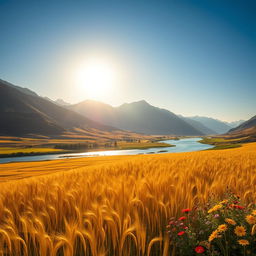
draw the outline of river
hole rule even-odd
[[[134,155],[143,154],[166,153],[189,152],[204,150],[214,147],[212,145],[204,144],[198,142],[202,138],[185,138],[178,140],[168,140],[160,141],[170,144],[174,145],[174,147],[153,148],[145,149],[116,150],[100,151],[77,153],[55,154],[44,155],[30,156],[16,157],[0,158],[0,163],[17,162],[37,161],[50,160],[63,159],[70,158],[103,156],[120,155]]]

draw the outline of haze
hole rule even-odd
[[[255,1],[181,1],[177,2],[129,1],[121,3],[117,1],[77,1],[75,5],[70,1],[45,1],[40,4],[34,1],[0,1],[1,12],[0,23],[1,32],[0,61],[0,78],[34,90],[41,95],[54,99],[61,98],[71,103],[75,103],[91,98],[116,106],[123,103],[144,99],[152,104],[186,116],[200,115],[209,116],[223,120],[230,121],[242,119],[246,120],[255,115],[256,103],[256,64]],[[88,93],[88,85],[78,86],[74,75],[84,62],[91,58],[102,60],[114,69],[115,77],[114,81],[102,94],[100,85],[98,89],[99,93]]]

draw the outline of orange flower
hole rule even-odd
[[[220,232],[225,232],[227,229],[227,225],[225,224],[221,224],[223,225],[219,225],[217,229],[219,233]]]
[[[245,218],[248,223],[252,225],[252,224],[256,224],[256,217],[252,215],[247,215],[246,218]]]
[[[238,240],[238,243],[243,246],[249,245],[249,241],[244,239],[240,239],[242,240]]]
[[[232,225],[236,225],[236,223],[233,219],[227,218],[226,217],[225,222]]]
[[[242,237],[240,236],[245,236],[246,235],[246,231],[245,227],[241,226],[237,226],[234,231],[234,232],[236,235]]]

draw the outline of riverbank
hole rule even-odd
[[[219,150],[235,148],[241,147],[242,145],[243,144],[236,140],[235,140],[220,138],[210,137],[206,137],[199,141],[200,143],[205,144],[212,145],[215,147],[211,148],[205,150]]]
[[[38,148],[34,147],[30,148],[18,148],[14,147],[12,148],[0,147],[0,158],[15,157],[36,156],[52,154],[81,153],[85,152],[98,151],[119,150],[140,149],[161,148],[170,147],[175,146],[168,143],[158,142],[153,142],[149,141],[143,142],[121,142],[123,141],[116,143],[116,146],[110,147],[88,148],[90,149],[69,150],[53,148]]]

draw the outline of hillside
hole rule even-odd
[[[82,116],[70,110],[65,109],[38,96],[31,91],[27,89],[14,86],[4,81],[0,80],[0,117],[1,121],[0,132],[1,135],[16,135],[18,136],[26,134],[35,134],[48,135],[59,134],[69,129],[79,128],[86,129],[91,128],[110,131],[115,129],[115,128],[100,124]]]
[[[177,116],[173,113],[167,110],[155,107],[143,100],[141,101],[130,103],[126,103],[118,107],[113,107],[107,104],[90,100],[87,100],[80,103],[73,105],[69,106],[69,108],[95,121],[102,123],[122,129],[148,134],[181,135],[203,135],[204,133],[198,130],[188,123]]]
[[[238,126],[232,129],[230,129],[229,133],[236,133],[240,131],[246,130],[251,128],[256,127],[256,115],[254,116],[248,120],[244,122]]]
[[[218,134],[222,134],[227,132],[229,131],[231,127],[224,122],[221,121],[216,119],[207,117],[199,116],[195,116],[191,117],[186,117],[199,122],[209,129],[213,131]]]
[[[188,123],[194,127],[198,130],[202,132],[204,135],[208,135],[217,134],[217,132],[207,127],[200,122],[188,117],[184,117],[180,115],[180,119],[181,118]]]

